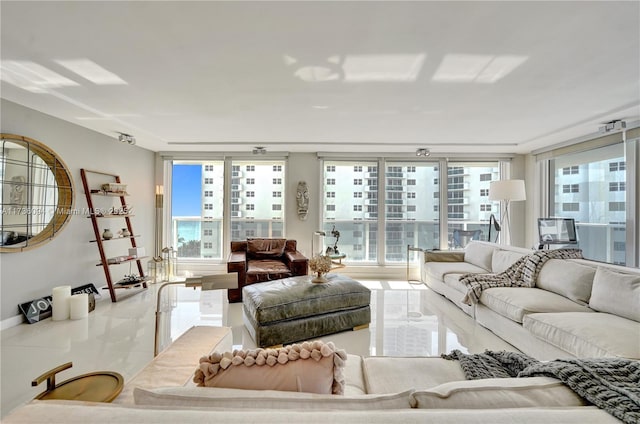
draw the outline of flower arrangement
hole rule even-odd
[[[316,272],[321,275],[330,271],[331,269],[331,259],[327,256],[321,255],[317,255],[309,260],[309,267],[312,271]]]

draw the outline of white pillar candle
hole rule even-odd
[[[88,293],[82,293],[80,294],[76,294],[71,296],[70,301],[70,319],[75,320],[85,318],[88,316]]]
[[[54,287],[52,293],[52,320],[55,321],[65,320],[69,319],[70,313],[70,308],[71,286],[62,286]]]

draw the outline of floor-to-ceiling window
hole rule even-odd
[[[231,166],[231,240],[242,240],[253,237],[284,237],[284,213],[285,161],[265,161],[233,160]]]
[[[376,262],[378,258],[377,249],[379,203],[378,198],[378,161],[323,161],[323,172],[322,227],[326,234],[325,245],[334,246],[335,238],[331,237],[331,231],[335,229],[341,234],[338,243],[338,252],[345,253],[350,261],[365,262]]]
[[[388,161],[385,165],[385,199],[384,203],[385,211],[385,261],[389,263],[394,262],[404,262],[407,258],[407,245],[416,246],[435,247],[439,245],[440,232],[439,227],[439,166],[438,162],[410,162]]]
[[[228,243],[225,239],[225,225],[229,225],[231,240],[243,240],[249,237],[284,237],[284,214],[285,160],[266,160],[262,161],[244,160],[169,160],[171,172],[170,231],[166,238],[170,246],[177,250],[178,259],[206,259],[223,260],[224,248]],[[225,166],[232,168],[230,184],[225,184]],[[228,186],[228,195],[224,192]],[[225,210],[229,211],[225,217]]]
[[[551,216],[575,219],[578,236],[578,247],[582,249],[585,257],[600,261],[618,264],[626,264],[626,238],[627,166],[623,142],[608,146],[557,156],[549,161],[549,212]]]
[[[489,188],[491,181],[500,180],[499,164],[495,162],[449,162],[447,168],[447,244],[450,249],[463,249],[470,239],[488,240],[488,224],[492,212],[499,220],[500,203],[489,200]]]
[[[347,260],[351,262],[372,262],[380,264],[400,264],[407,260],[408,246],[430,249],[439,248],[444,245],[450,248],[462,248],[464,236],[458,230],[473,232],[477,231],[475,239],[487,240],[488,220],[493,212],[499,220],[499,203],[488,200],[490,182],[500,178],[499,162],[479,162],[469,161],[449,162],[445,160],[419,161],[392,159],[365,160],[323,160],[322,226],[328,237],[324,244],[331,244],[330,232],[334,227],[341,235],[339,246],[340,251],[347,254]],[[441,225],[446,225],[447,234],[441,234]],[[441,189],[446,189],[446,199],[442,198]],[[447,184],[443,184],[443,166]],[[416,258],[409,250],[410,260]],[[379,228],[384,230],[379,234]]]
[[[177,249],[177,254],[179,258],[221,259],[223,254],[222,236],[223,232],[224,182],[224,161],[174,161],[172,166],[171,209],[171,246]]]

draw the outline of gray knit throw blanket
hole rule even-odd
[[[477,304],[481,295],[483,290],[495,287],[534,287],[536,279],[543,265],[550,259],[578,259],[582,258],[582,250],[578,249],[557,249],[553,250],[541,250],[525,256],[521,258],[503,272],[496,274],[464,274],[458,280],[467,286],[467,292],[462,302],[469,305]]]
[[[560,380],[578,395],[627,424],[640,424],[640,361],[620,358],[572,359],[560,359],[548,362],[540,362],[524,354],[502,351],[498,352],[490,351],[480,354],[464,354],[458,350],[453,350],[450,355],[442,354],[443,359],[458,360],[467,379],[499,378],[506,377],[530,377],[541,376],[552,377]]]

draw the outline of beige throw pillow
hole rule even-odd
[[[198,386],[261,390],[272,390],[329,394],[343,394],[345,385],[344,370],[347,355],[344,350],[337,350],[332,342],[312,341],[276,349],[255,349],[221,353],[217,352],[201,358],[193,380]]]

